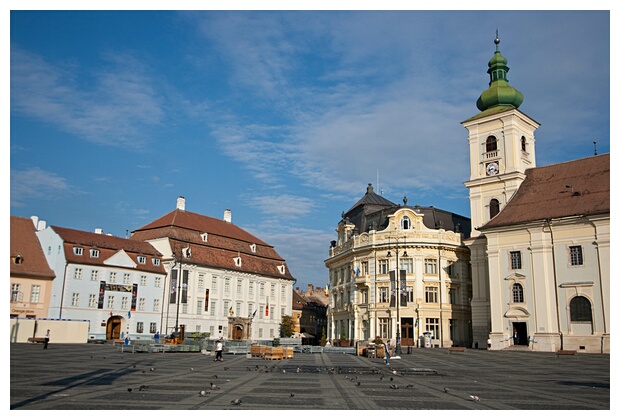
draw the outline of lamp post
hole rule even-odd
[[[394,246],[396,257],[396,266],[394,271],[395,273],[396,288],[398,292],[396,296],[396,335],[395,354],[402,354],[401,343],[401,336],[400,315],[399,311],[400,309],[400,305],[401,295],[403,291],[401,285],[401,271],[399,267],[399,250],[398,238],[395,247]],[[402,253],[402,257],[408,257],[406,250]],[[391,250],[388,250],[387,256],[391,258]]]

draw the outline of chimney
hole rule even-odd
[[[314,289],[312,284],[308,284],[307,288],[308,294],[309,292],[312,296],[313,292]]]
[[[226,209],[224,212],[224,221],[226,221],[228,223],[232,223],[232,214],[230,209]]]
[[[103,234],[103,230],[100,228],[95,228],[95,233],[98,234]]]
[[[41,231],[46,229],[46,222],[43,220],[39,220],[37,224],[37,231]]]
[[[185,200],[183,196],[179,196],[177,200],[177,203],[176,208],[180,210],[185,211]]]
[[[38,217],[33,215],[33,216],[30,217],[30,218],[32,221],[36,230],[38,223]]]

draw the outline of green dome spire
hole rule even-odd
[[[523,101],[523,94],[508,84],[507,74],[509,70],[507,59],[501,55],[498,47],[500,42],[497,33],[494,42],[496,45],[496,50],[493,56],[488,63],[489,68],[487,72],[490,76],[489,88],[484,91],[477,100],[477,107],[480,111],[484,111],[490,108],[500,105],[518,108]]]

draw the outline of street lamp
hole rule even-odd
[[[401,322],[399,313],[401,297],[404,292],[403,288],[403,284],[406,280],[406,271],[399,268],[399,245],[397,240],[395,247],[394,246],[396,257],[396,267],[394,271],[395,282],[397,283],[396,288],[398,291],[396,298],[396,341],[395,350],[396,354],[402,354],[401,345]],[[402,257],[408,257],[406,250],[402,253]],[[391,250],[388,250],[387,256],[391,258]]]

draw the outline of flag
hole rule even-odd
[[[267,296],[266,299],[266,305],[265,316],[269,316],[269,296]]]
[[[229,313],[230,315],[234,315],[234,312],[232,306],[229,308]]]
[[[329,288],[328,284],[326,284],[325,293],[326,297],[329,297]]]
[[[257,312],[257,309],[253,312],[252,317],[253,318],[254,318]]]

